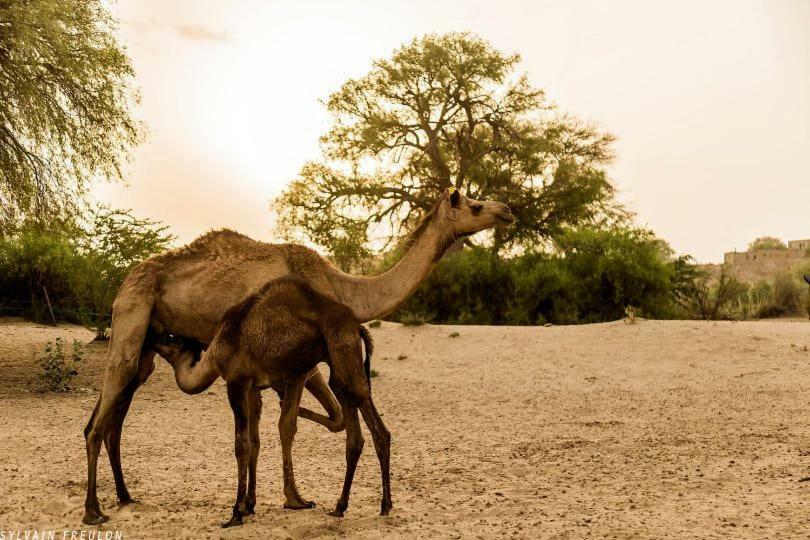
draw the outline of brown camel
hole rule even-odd
[[[120,445],[122,425],[135,392],[147,379],[154,369],[153,336],[168,333],[204,344],[210,343],[225,312],[258,290],[270,280],[289,275],[298,275],[317,291],[347,306],[361,323],[390,313],[407,298],[429,273],[445,252],[457,239],[500,224],[510,224],[515,220],[508,206],[498,202],[473,200],[450,188],[439,198],[431,211],[411,235],[407,250],[397,264],[384,273],[373,276],[357,276],[344,273],[312,250],[299,245],[262,243],[231,231],[219,231],[206,234],[185,247],[155,256],[138,265],[123,282],[113,305],[113,317],[107,367],[100,396],[85,430],[88,468],[84,524],[98,524],[107,521],[99,506],[96,485],[97,462],[102,441],[107,449],[120,505],[133,502],[124,482],[120,458]],[[342,430],[344,426],[341,409],[319,372],[315,369],[306,382],[306,387],[327,411],[328,417],[300,408],[299,415],[322,424],[333,430]]]
[[[238,467],[238,489],[231,519],[222,526],[242,525],[244,515],[254,514],[256,458],[260,442],[258,429],[261,411],[261,390],[271,386],[282,398],[282,410],[279,422],[280,437],[282,446],[285,508],[298,509],[314,507],[314,503],[302,499],[295,484],[292,460],[292,448],[301,396],[308,375],[319,362],[326,362],[330,367],[329,385],[341,403],[347,426],[346,473],[342,494],[331,516],[342,516],[348,505],[349,493],[357,463],[364,444],[357,417],[358,406],[372,435],[380,464],[383,489],[381,515],[387,515],[391,508],[389,471],[390,435],[378,414],[370,395],[369,370],[372,347],[370,337],[349,308],[315,291],[299,277],[285,277],[268,283],[264,288],[227,312],[221,326],[207,350],[199,360],[194,350],[155,343],[156,350],[174,366],[177,384],[188,393],[198,393],[206,389],[220,376],[226,381],[229,401],[233,410],[235,422],[235,451]],[[366,358],[362,356],[361,339],[365,342]]]

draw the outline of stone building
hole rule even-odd
[[[753,282],[762,279],[768,279],[781,272],[788,271],[808,255],[808,249],[810,249],[810,239],[788,241],[788,249],[768,249],[740,252],[729,252],[724,254],[724,264],[728,272],[742,281]]]

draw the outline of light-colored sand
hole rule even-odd
[[[376,340],[374,397],[393,436],[392,472],[394,509],[390,518],[378,518],[379,476],[370,436],[360,464],[349,511],[343,521],[325,515],[339,494],[344,465],[344,437],[302,420],[294,451],[300,492],[319,503],[315,511],[282,511],[277,401],[266,392],[256,515],[242,528],[223,531],[218,526],[228,516],[235,489],[231,414],[220,382],[202,396],[186,396],[176,389],[169,368],[161,361],[149,382],[137,394],[124,431],[123,462],[131,493],[142,503],[117,509],[110,469],[102,453],[99,486],[102,508],[113,518],[106,528],[122,530],[125,537],[416,537],[685,537],[718,538],[807,537],[810,532],[810,482],[800,480],[810,475],[810,324],[801,322],[710,323],[642,321],[633,326],[621,323],[553,328],[402,326],[391,324],[372,330]],[[75,327],[50,328],[7,320],[0,322],[0,529],[79,528],[82,514],[85,478],[85,453],[81,431],[93,407],[97,393],[37,394],[32,355],[56,335],[89,340],[89,333]],[[97,387],[103,372],[103,345],[92,345],[82,366],[78,386]]]

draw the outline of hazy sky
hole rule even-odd
[[[618,136],[618,159],[611,172],[624,200],[638,215],[638,223],[651,227],[680,253],[691,253],[701,261],[719,261],[724,251],[743,248],[755,236],[767,234],[789,239],[810,236],[810,1],[555,1],[284,1],[120,0],[115,9],[122,19],[121,34],[133,59],[142,96],[138,116],[149,125],[150,139],[137,151],[127,186],[105,185],[97,189],[102,200],[166,222],[184,242],[211,228],[230,227],[260,239],[271,238],[270,201],[297,172],[304,161],[318,156],[317,140],[330,124],[321,102],[347,78],[365,75],[373,58],[388,56],[399,45],[427,32],[471,31],[490,41],[498,50],[522,54],[521,68],[560,108],[594,122]]]

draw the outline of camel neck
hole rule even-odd
[[[404,255],[393,267],[381,274],[374,276],[359,276],[346,274],[336,270],[331,280],[334,290],[340,301],[351,308],[361,322],[380,318],[390,313],[406,300],[430,273],[449,245],[435,225],[430,224],[414,241]]]

